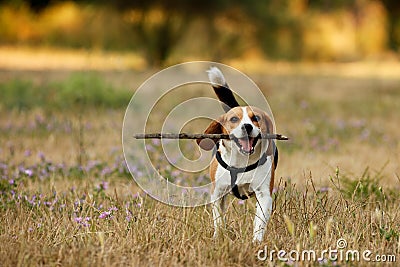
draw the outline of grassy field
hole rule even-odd
[[[0,258],[2,266],[29,266],[34,265],[57,266],[117,266],[122,265],[143,266],[274,266],[315,266],[372,265],[365,261],[355,262],[338,259],[294,262],[278,260],[275,253],[274,261],[258,259],[259,250],[291,251],[336,249],[339,238],[347,240],[346,250],[372,251],[371,257],[394,255],[400,262],[400,196],[399,141],[400,79],[392,76],[384,77],[369,75],[346,75],[342,68],[337,67],[337,72],[321,73],[317,67],[312,71],[258,72],[248,73],[265,93],[274,114],[278,132],[290,136],[292,141],[279,143],[280,158],[274,192],[274,209],[263,244],[252,244],[252,222],[254,215],[254,200],[244,202],[231,198],[226,220],[226,229],[216,241],[212,239],[212,218],[209,206],[194,208],[174,208],[155,201],[137,187],[125,167],[121,144],[121,129],[125,109],[134,90],[153,73],[149,71],[92,71],[88,72],[51,70],[41,71],[36,70],[0,71],[0,221]],[[159,166],[168,165],[160,159]]]

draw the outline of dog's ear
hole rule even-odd
[[[221,134],[223,133],[222,118],[221,116],[220,118],[211,122],[204,132],[206,134]],[[205,138],[207,139],[197,139],[196,141],[199,146],[203,149],[207,151],[212,150],[216,144],[216,142],[219,140],[215,139],[211,139]]]
[[[272,121],[269,115],[265,112],[262,113],[262,118],[263,122],[260,127],[262,134],[269,134],[273,133],[274,130]],[[274,155],[275,162],[275,166],[276,168],[277,160],[277,150],[275,144],[276,143],[272,140],[266,140],[268,145],[267,154],[268,155]]]
[[[272,133],[274,129],[273,128],[273,124],[271,119],[267,113],[265,112],[262,113],[262,118],[263,122],[260,126],[261,131],[263,134],[267,134]]]

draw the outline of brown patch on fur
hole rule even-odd
[[[209,174],[210,172],[210,177],[212,184],[212,192],[214,191],[215,187],[215,177],[218,166],[218,162],[216,158],[214,157],[210,165]]]
[[[214,120],[212,121],[204,132],[206,134],[222,134],[224,130],[222,124],[223,116],[221,116],[218,120]],[[196,141],[199,146],[203,149],[207,151],[212,150],[216,144],[216,142],[219,140],[205,139],[197,139]]]
[[[204,132],[204,133],[209,134],[229,134],[240,123],[243,118],[243,112],[242,107],[234,107],[224,114],[220,116],[217,120],[213,120]],[[252,107],[248,106],[246,110],[249,117],[252,121],[254,125],[260,128],[263,134],[272,133],[273,129],[273,124],[271,119],[268,114],[264,111],[256,107]],[[219,140],[215,140],[207,139],[203,140],[201,139],[195,140],[201,148],[205,150],[211,150]],[[214,191],[215,185],[215,177],[218,165],[215,156],[210,165],[210,176],[212,184],[213,184],[212,191]],[[271,178],[269,187],[270,189],[270,194],[272,194],[274,183],[275,169],[275,165],[273,162],[271,169]],[[268,146],[267,155],[271,155],[274,156],[274,146],[272,140],[268,140]],[[231,121],[232,117],[236,117],[239,119],[236,121]],[[256,115],[260,117],[258,121],[254,118]]]
[[[247,107],[247,112],[250,118],[254,118],[252,117],[256,115],[258,116],[262,119],[261,120],[257,122],[257,121],[252,120],[254,125],[259,126],[263,134],[272,133],[273,129],[273,126],[272,121],[268,114],[264,111],[256,107]]]
[[[273,163],[271,167],[271,172],[270,187],[270,194],[272,197],[272,192],[274,187],[274,183],[275,169],[275,164]]]
[[[264,112],[260,110],[255,111],[254,109],[256,109],[251,107],[246,107],[246,109],[248,116],[252,121],[254,125],[260,128],[260,126],[261,122],[259,121],[253,120],[254,116],[258,116],[262,118],[263,116],[262,112],[263,114]]]

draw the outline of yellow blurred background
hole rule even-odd
[[[334,1],[322,0],[214,1],[184,1],[180,0],[160,1],[155,0],[149,1],[57,1],[17,0],[15,1],[0,1],[0,67],[18,66],[33,53],[39,60],[30,63],[38,65],[42,61],[46,61],[49,66],[57,66],[57,61],[63,53],[65,67],[87,68],[99,68],[103,65],[116,68],[137,68],[160,67],[188,60],[208,60],[230,62],[262,62],[267,61],[312,62],[398,61],[400,53],[400,2],[387,0],[344,0]],[[53,58],[44,57],[43,54],[54,54]],[[104,57],[108,58],[102,63]]]

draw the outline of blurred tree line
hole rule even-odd
[[[265,56],[274,59],[297,60],[353,60],[390,53],[398,55],[400,47],[400,1],[394,0],[237,0],[119,0],[112,1],[100,0],[77,0],[73,1],[51,0],[0,0],[0,44],[40,44],[90,48],[113,49],[127,49],[142,52],[150,65],[161,65],[172,58],[177,60],[199,58],[215,60],[221,60],[225,58]]]

